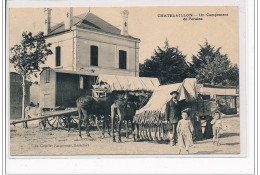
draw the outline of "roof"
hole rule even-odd
[[[138,39],[131,36],[129,36],[121,35],[121,30],[107,22],[97,16],[92,13],[88,12],[89,13],[85,13],[75,16],[73,16],[72,21],[72,26],[76,26],[85,29],[87,29],[101,32],[106,33],[122,36],[127,38],[136,39]],[[49,36],[67,31],[69,30],[65,30],[65,26],[64,21],[63,21],[51,27],[51,29],[48,35],[46,36]]]
[[[154,91],[154,89],[158,88],[160,84],[158,79],[156,78],[138,77],[125,76],[109,75],[99,75],[97,81],[97,83],[104,82],[108,83],[110,92],[111,91],[136,91],[140,90],[149,91]]]
[[[90,71],[89,72],[81,71],[76,71],[68,70],[60,69],[50,68],[46,68],[49,69],[50,69],[54,71],[55,72],[60,73],[73,74],[84,75],[95,76],[99,76],[95,73]],[[41,71],[40,74],[45,70],[47,70],[45,69]]]

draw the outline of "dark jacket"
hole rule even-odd
[[[180,109],[181,107],[179,103],[180,103],[178,100],[176,104],[173,100],[172,98],[171,100],[167,102],[166,106],[165,115],[165,119],[169,121],[171,122],[169,123],[176,123],[180,120],[181,116],[181,109]]]

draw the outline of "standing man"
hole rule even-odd
[[[179,119],[180,121],[181,115],[181,111],[179,101],[178,102],[178,97],[179,93],[177,91],[173,91],[169,94],[173,96],[172,97],[171,100],[167,102],[166,106],[165,117],[167,121],[168,122],[170,123],[172,130],[173,128],[172,134],[172,138],[170,138],[170,144],[173,146],[175,146],[177,141],[177,132],[176,130]]]

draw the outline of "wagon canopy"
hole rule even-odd
[[[160,86],[159,80],[157,78],[139,77],[124,76],[110,75],[104,75],[102,74],[98,76],[97,81],[98,84],[102,82],[104,82],[108,84],[109,86],[109,90],[110,92],[115,91],[142,91],[140,90],[149,91],[153,91]]]
[[[165,112],[166,104],[172,97],[169,93],[173,91],[178,91],[179,93],[179,100],[193,101],[197,99],[198,94],[196,86],[196,79],[194,78],[187,78],[181,83],[172,84],[168,85],[160,86],[154,90],[153,94],[148,102],[144,107],[139,110],[136,111],[136,115],[134,117],[134,122],[137,123],[146,123],[150,124],[152,123],[156,123],[163,117]]]

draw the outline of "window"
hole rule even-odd
[[[91,46],[91,66],[98,66],[98,47],[96,46]]]
[[[126,66],[127,62],[126,64],[127,60],[127,52],[122,50],[119,50],[119,69],[126,69],[127,65]]]
[[[56,66],[60,66],[61,64],[61,57],[60,59],[61,54],[61,52],[60,54],[61,50],[60,46],[57,46],[56,49]]]
[[[48,69],[46,69],[45,79],[45,83],[49,83],[50,81],[50,70]]]
[[[82,76],[80,76],[79,83],[79,87],[80,89],[84,89],[84,77]]]

